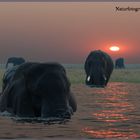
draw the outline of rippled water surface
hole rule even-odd
[[[62,138],[108,138],[106,139],[112,138],[133,139],[140,138],[140,84],[117,83],[109,83],[105,89],[97,89],[89,88],[84,85],[76,85],[72,86],[72,90],[75,94],[77,99],[78,105],[78,109],[76,113],[72,117],[71,121],[60,122],[58,121],[53,123],[49,123],[39,122],[33,121],[32,123],[28,122],[22,121],[18,118],[14,119],[9,117],[3,116],[0,117],[0,138],[45,138],[49,137],[58,138],[64,137]]]

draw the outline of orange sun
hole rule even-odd
[[[112,51],[119,51],[121,49],[117,46],[111,46],[109,49]]]

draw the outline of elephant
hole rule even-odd
[[[12,81],[13,76],[14,76],[16,69],[17,71],[18,65],[17,65],[15,66],[14,66],[10,68],[6,69],[2,79],[2,92],[3,92],[7,84],[10,84]]]
[[[73,114],[77,109],[77,105],[76,100],[73,93],[71,92],[70,87],[70,82],[68,78],[67,77],[65,68],[60,64],[58,63],[49,63],[27,62],[23,64],[22,64],[14,71],[12,76],[10,82],[5,84],[5,87],[0,97],[0,110],[1,112],[6,111],[10,112],[13,116],[26,117],[35,117],[48,118],[53,117],[70,119]]]
[[[19,64],[25,63],[25,62],[24,58],[20,57],[11,57],[9,58],[8,59],[6,64],[6,68],[8,68],[8,65],[11,64],[14,66],[17,65],[21,65]]]
[[[122,69],[125,68],[124,62],[124,58],[120,58],[116,59],[115,63],[115,67],[116,69],[119,68],[121,69],[122,67]]]
[[[86,78],[85,82],[87,86],[92,87],[103,87],[107,86],[107,84],[109,80],[114,67],[114,65],[111,57],[106,53],[100,50],[94,50],[96,51],[91,51],[86,59],[84,67],[85,68]]]

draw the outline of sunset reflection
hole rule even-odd
[[[93,112],[91,113],[92,119],[93,117],[92,123],[88,126],[82,129],[82,131],[88,135],[92,136],[94,138],[116,138],[120,137],[128,139],[129,138],[136,138],[140,137],[131,127],[130,123],[132,119],[130,114],[136,109],[128,97],[128,94],[122,86],[120,89],[119,85],[115,85],[114,87],[110,87],[104,90],[100,90],[96,91],[96,97],[94,98],[97,98],[96,102],[94,102],[94,107],[99,107],[97,108],[93,108]]]
[[[84,132],[88,134],[94,138],[118,138],[119,137],[130,138],[134,139],[132,138],[138,138],[139,136],[133,132],[132,131],[131,129],[130,129],[126,131],[127,130],[122,131],[118,131],[117,129],[112,130],[114,129],[110,130],[111,129],[103,130],[99,130],[87,128],[83,129]]]
[[[109,110],[103,110],[102,112],[94,113],[93,112],[93,116],[97,118],[99,120],[101,120],[107,122],[119,122],[129,120],[128,117],[124,116],[126,115],[121,114],[121,111],[119,110],[113,110],[115,111],[111,110],[113,111]]]

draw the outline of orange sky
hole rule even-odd
[[[101,49],[105,51],[111,55],[114,59],[118,57],[124,57],[126,63],[140,63],[140,21],[140,12],[127,12],[129,11],[121,12],[116,12],[115,9],[116,6],[123,7],[140,7],[140,3],[121,3],[113,2],[115,3],[108,2],[104,3],[102,2],[98,3],[94,2],[93,3],[85,2],[84,3],[80,2],[71,3],[67,2],[49,3],[50,2],[42,3],[34,3],[36,2],[28,3],[9,3],[11,2],[3,3],[1,1],[0,6],[0,63],[4,63],[9,56],[21,56],[28,60],[33,61],[57,61],[61,63],[84,63],[86,57],[90,51],[97,49]],[[120,46],[120,52],[112,52],[108,50],[111,45],[116,45]]]

